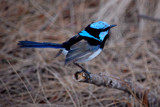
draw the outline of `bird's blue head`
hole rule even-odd
[[[99,21],[97,22],[91,23],[91,24],[87,26],[84,30],[79,33],[79,35],[84,37],[91,38],[95,40],[97,40],[101,42],[102,42],[107,35],[108,35],[110,28],[117,26],[115,25],[110,25],[107,23],[103,21]]]

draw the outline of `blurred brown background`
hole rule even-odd
[[[134,82],[138,82],[143,86],[153,91],[157,97],[160,95],[160,0],[84,0],[1,0],[0,3],[0,107],[8,106],[19,107],[25,106],[30,107],[56,107],[54,106],[63,107],[71,106],[78,107],[94,107],[99,106],[103,107],[114,106],[143,106],[139,100],[132,96],[119,90],[102,87],[76,82],[73,78],[74,72],[80,69],[74,66],[75,65],[64,66],[64,56],[62,55],[56,59],[54,57],[58,50],[54,49],[20,49],[17,45],[18,41],[23,40],[29,40],[43,42],[52,42],[61,43],[85,28],[89,24],[94,21],[105,21],[111,24],[117,24],[118,26],[111,30],[111,40],[105,47],[102,53],[93,60],[82,65],[92,73],[97,73],[104,72],[108,74],[114,75],[120,78],[130,80]]]

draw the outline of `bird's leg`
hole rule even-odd
[[[80,68],[85,71],[87,71],[87,70],[77,63],[73,63]]]
[[[87,71],[87,70],[77,63],[74,63],[74,65],[75,65],[82,69],[82,72],[85,72],[86,76],[87,74],[87,79],[90,79],[90,75],[91,73]]]

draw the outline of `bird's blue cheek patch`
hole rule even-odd
[[[106,32],[101,32],[99,35],[100,40],[103,41],[105,37],[108,33],[108,31],[104,31]]]
[[[101,41],[101,40],[89,34],[87,31],[84,30],[80,32],[79,35],[86,37],[92,38],[96,40]],[[103,37],[102,36],[102,38],[103,38]]]

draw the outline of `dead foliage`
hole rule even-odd
[[[80,70],[73,65],[64,66],[64,55],[54,59],[54,56],[59,50],[53,49],[20,49],[17,45],[18,41],[23,40],[27,40],[49,42],[55,42],[60,43],[71,37],[83,29],[87,25],[94,21],[101,20],[108,22],[110,24],[117,24],[118,26],[111,31],[111,39],[101,54],[93,60],[82,65],[87,69],[93,73],[99,71],[114,75],[120,78],[130,80],[133,82],[138,82],[145,87],[153,91],[156,96],[160,95],[160,25],[159,21],[160,17],[159,11],[160,11],[160,0],[92,0],[88,1],[82,0],[13,0],[1,0],[0,3],[0,76],[0,106],[11,106],[15,107],[30,106],[40,107],[69,106],[73,106],[77,107],[84,106],[92,106],[90,107],[99,106],[105,107],[112,106],[133,106],[135,107],[144,106],[145,101],[139,101],[137,98],[118,90],[95,86],[76,82],[72,77],[75,71]]]

